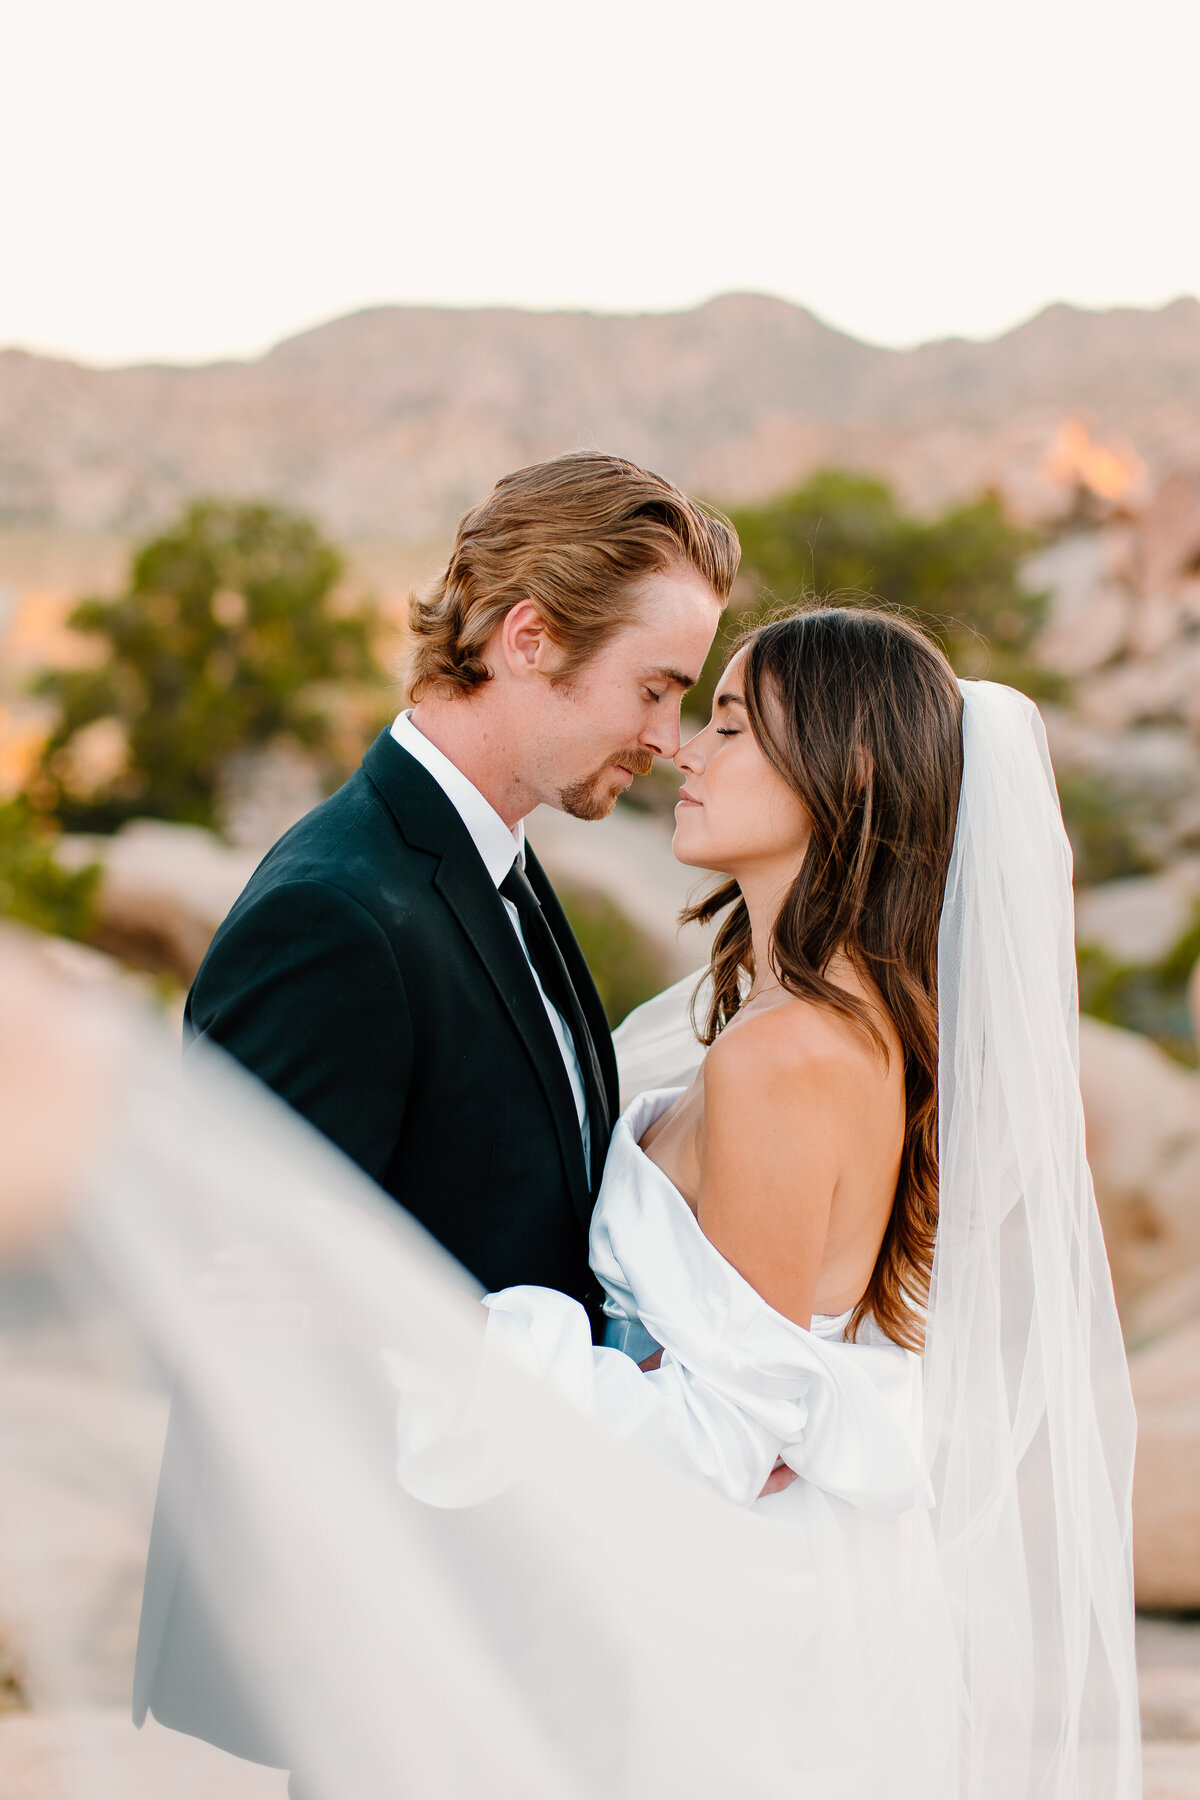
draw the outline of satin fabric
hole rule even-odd
[[[573,1404],[681,1470],[700,1475],[738,1506],[753,1505],[779,1456],[811,1485],[866,1511],[890,1516],[933,1503],[921,1462],[920,1358],[867,1329],[856,1344],[843,1341],[849,1314],[815,1318],[807,1331],[771,1308],[704,1236],[688,1203],[639,1145],[639,1138],[683,1090],[670,1088],[643,1093],[618,1120],[589,1237],[591,1266],[605,1290],[605,1315],[618,1326],[640,1324],[663,1349],[662,1366],[648,1374],[614,1348],[593,1348],[584,1309],[554,1290],[524,1285],[490,1295],[486,1348],[545,1380]]]
[[[688,1487],[707,1508],[709,1538],[689,1591],[656,1589],[665,1521],[636,1510],[619,1526],[611,1492],[604,1503],[610,1528],[593,1537],[594,1552],[611,1564],[606,1582],[654,1595],[627,1644],[630,1670],[649,1656],[654,1678],[630,1734],[631,1762],[612,1790],[641,1796],[664,1791],[653,1745],[671,1738],[661,1672],[683,1656],[699,1692],[711,1674],[710,1707],[745,1746],[738,1756],[752,1791],[851,1797],[884,1789],[904,1800],[958,1800],[951,1778],[959,1689],[952,1669],[952,1637],[933,1536],[930,1488],[922,1466],[921,1360],[868,1328],[859,1344],[843,1339],[850,1314],[815,1317],[806,1331],[771,1308],[705,1237],[685,1199],[638,1145],[642,1134],[682,1090],[671,1087],[639,1094],[617,1123],[593,1220],[590,1251],[612,1333],[650,1332],[663,1349],[661,1367],[648,1373],[613,1345],[594,1347],[583,1307],[555,1290],[524,1285],[486,1296],[487,1322],[473,1377],[464,1383],[435,1378],[419,1354],[387,1359],[397,1390],[398,1478],[409,1498],[481,1519],[496,1505],[517,1507],[557,1463],[547,1461],[546,1408],[555,1402],[583,1428],[609,1438],[614,1468],[633,1455],[651,1478],[688,1478],[671,1509],[682,1532]],[[688,1777],[688,1791],[722,1799],[735,1790],[728,1773],[699,1767]],[[780,1455],[800,1476],[786,1489],[761,1499],[762,1485]],[[564,1417],[557,1433],[564,1465],[570,1467],[572,1432]]]

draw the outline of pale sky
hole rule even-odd
[[[0,39],[0,342],[103,362],[253,355],[295,330],[368,304],[399,302],[636,310],[678,309],[734,289],[782,294],[864,339],[899,345],[951,334],[991,336],[1058,298],[1089,306],[1156,305],[1200,289],[1200,0],[686,0],[428,0],[422,7],[386,0],[30,0],[10,6]]]

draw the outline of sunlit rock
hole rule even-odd
[[[1130,1357],[1130,1371],[1138,1417],[1138,1439],[1134,1494],[1134,1554],[1136,1598],[1140,1607],[1184,1611],[1200,1608],[1200,1395],[1200,1322],[1193,1322]]]
[[[1076,937],[1078,944],[1099,947],[1120,964],[1145,965],[1157,963],[1181,938],[1200,899],[1200,857],[1185,857],[1160,873],[1104,883],[1079,893],[1076,898]]]
[[[104,869],[97,897],[96,945],[140,968],[168,975],[183,985],[189,984],[217,928],[256,866],[260,853],[226,845],[212,833],[199,828],[152,820],[132,821],[111,838],[73,837],[62,840],[56,853],[65,864],[76,867],[98,860]]]
[[[1194,1266],[1200,1269],[1200,1077],[1178,1065],[1149,1040],[1085,1017],[1080,1030],[1081,1082],[1087,1128],[1087,1146],[1119,1308],[1126,1319],[1139,1296]],[[1193,1308],[1200,1312],[1200,1287]]]

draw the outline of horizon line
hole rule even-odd
[[[730,289],[716,292],[689,305],[609,307],[507,301],[405,300],[371,301],[319,317],[267,342],[262,348],[244,353],[190,357],[165,355],[115,359],[92,358],[66,350],[38,347],[26,342],[0,343],[0,356],[20,356],[46,362],[61,363],[103,374],[168,369],[194,373],[224,367],[253,367],[284,346],[345,321],[377,313],[516,314],[532,317],[566,317],[608,320],[686,317],[727,301],[761,301],[803,313],[830,333],[868,349],[898,356],[949,344],[986,346],[1010,337],[1051,312],[1062,311],[1098,317],[1116,313],[1158,315],[1186,303],[1200,304],[1200,296],[1182,291],[1154,306],[1125,303],[1094,305],[1062,299],[1049,300],[1001,329],[986,335],[952,332],[902,343],[880,342],[841,327],[800,300],[766,290]]]

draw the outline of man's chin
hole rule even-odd
[[[560,791],[559,806],[565,814],[587,822],[597,822],[611,815],[623,788],[609,790],[594,784],[578,784],[573,787]]]
[[[558,791],[558,807],[568,815],[590,822],[602,820],[611,814],[618,800],[630,787],[635,773],[647,773],[652,765],[651,760],[629,751],[630,764],[614,762],[588,777]]]

